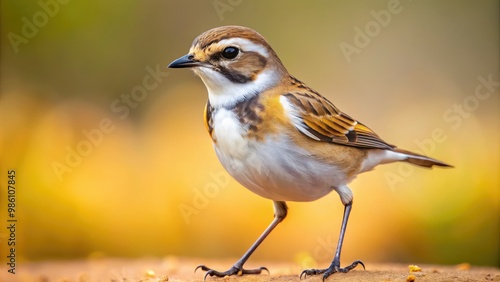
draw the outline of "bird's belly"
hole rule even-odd
[[[241,184],[253,192],[263,197],[276,201],[311,201],[321,198],[329,193],[336,187],[342,186],[348,181],[344,172],[331,165],[321,162],[296,146],[284,136],[262,141],[250,140],[243,138],[232,139],[232,142],[226,143],[219,138],[215,144],[216,153],[220,161],[227,171]]]

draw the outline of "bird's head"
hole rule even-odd
[[[168,68],[191,68],[202,80],[207,88],[211,105],[216,106],[229,106],[259,93],[279,83],[287,72],[277,55],[263,37],[255,31],[249,28],[238,26],[224,26],[211,29],[198,36],[193,42],[188,54],[181,57],[169,64]]]

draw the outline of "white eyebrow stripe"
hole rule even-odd
[[[265,57],[268,58],[269,54],[267,48],[264,46],[247,39],[237,37],[239,38],[234,38],[224,39],[218,42],[217,44],[219,45],[228,46],[230,45],[239,47],[243,52],[248,51],[256,52]]]

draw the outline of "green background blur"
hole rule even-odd
[[[360,176],[350,186],[356,194],[341,261],[427,263],[499,265],[499,123],[499,1],[401,1],[397,11],[379,25],[375,17],[393,1],[252,1],[248,0],[186,1],[27,1],[1,0],[0,173],[0,244],[2,267],[5,267],[7,200],[7,170],[17,170],[17,253],[21,261],[82,258],[95,256],[124,257],[159,256],[240,257],[272,219],[272,203],[251,193],[230,178],[218,162],[203,124],[202,111],[207,98],[205,87],[189,70],[167,70],[166,65],[187,52],[194,37],[215,26],[234,24],[251,27],[265,36],[291,73],[333,101],[341,109],[372,128],[387,141],[409,150],[420,151],[454,165],[454,169],[422,169],[400,164],[387,165]],[[330,260],[336,244],[343,208],[336,193],[312,203],[290,203],[289,217],[271,235],[254,255],[255,259],[281,260],[305,265]],[[111,123],[112,132],[97,133],[103,121]],[[356,52],[346,56],[340,46],[356,47]],[[133,94],[140,98],[128,103],[123,97]],[[83,153],[78,158],[72,150]]]

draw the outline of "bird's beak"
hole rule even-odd
[[[199,66],[203,66],[203,63],[195,60],[192,58],[195,56],[188,54],[187,54],[175,60],[168,65],[168,68],[186,68]]]

